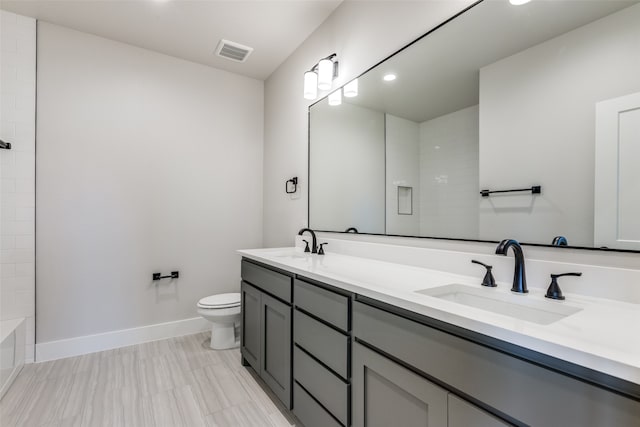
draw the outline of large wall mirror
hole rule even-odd
[[[309,226],[317,230],[343,232],[352,226],[362,233],[488,241],[515,238],[526,244],[567,244],[576,247],[640,251],[640,1],[534,0],[518,7],[505,0],[483,0],[398,52],[359,77],[356,97],[343,97],[340,105],[329,105],[327,97],[312,105],[309,111]]]

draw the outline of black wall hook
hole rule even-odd
[[[11,149],[11,143],[6,142],[2,140],[0,140],[0,149]]]
[[[292,194],[296,192],[297,191],[298,179],[297,177],[293,177],[293,178],[286,181],[285,184],[285,190],[287,194]],[[291,191],[288,190],[292,187],[294,189]],[[289,184],[291,183],[292,185],[290,186]]]

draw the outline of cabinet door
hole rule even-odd
[[[470,426],[479,427],[505,427],[509,425],[495,417],[462,399],[452,394],[448,394],[448,427],[466,427]]]
[[[352,398],[353,406],[353,426],[358,427],[378,427],[397,426],[410,427],[414,426],[427,427],[447,427],[447,392],[429,381],[396,363],[356,342],[353,346]]]
[[[260,374],[260,365],[259,361],[261,348],[261,330],[260,326],[261,314],[261,292],[257,289],[243,281],[241,284],[241,309],[242,313],[241,336],[241,353],[243,358]]]
[[[291,397],[291,374],[292,370],[291,359],[292,344],[291,321],[291,307],[262,292],[261,297],[261,353],[260,376],[281,401],[290,409]]]

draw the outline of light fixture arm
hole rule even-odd
[[[323,60],[330,60],[334,63],[333,78],[337,78],[339,70],[339,66],[338,63],[339,62],[334,59],[338,57],[336,53],[333,53],[321,59],[312,67],[311,67],[309,71],[314,72],[318,72],[319,62]]]

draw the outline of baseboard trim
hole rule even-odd
[[[187,319],[128,329],[112,331],[104,333],[42,343],[36,343],[35,362],[41,362],[76,356],[158,340],[201,332],[210,328],[210,323],[202,317]]]

